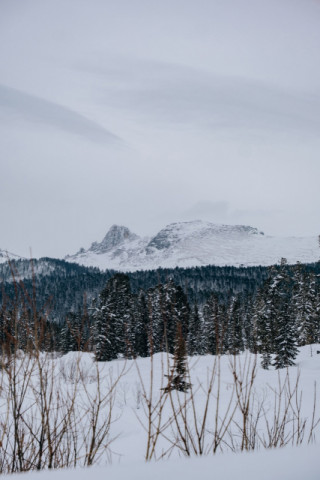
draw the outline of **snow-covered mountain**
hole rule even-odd
[[[3,263],[4,263],[11,259],[14,260],[22,259],[24,257],[22,257],[18,255],[7,251],[2,249],[0,249],[0,264]]]
[[[3,263],[7,261],[7,259],[4,251],[0,249],[0,263]]]
[[[65,260],[88,266],[96,266],[102,269],[114,269],[122,271],[128,271],[154,269],[161,267],[171,268],[210,265],[271,265],[279,262],[282,257],[286,257],[289,263],[302,262],[313,262],[319,260],[320,252],[317,237],[274,237],[265,235],[257,229],[249,226],[237,225],[221,225],[197,220],[197,221],[173,223],[165,227],[152,238],[142,238],[131,232],[127,227],[113,225],[100,243],[94,242],[88,250],[82,249],[74,255],[66,256]]]
[[[121,226],[113,225],[100,243],[94,242],[92,244],[88,251],[93,252],[97,254],[102,254],[113,251],[116,247],[116,249],[121,245],[131,243],[140,238],[136,234],[132,233],[127,227]]]

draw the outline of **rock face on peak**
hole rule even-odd
[[[188,222],[181,222],[169,224],[150,239],[137,236],[124,226],[112,226],[101,243],[94,242],[88,250],[81,249],[76,255],[66,257],[66,260],[89,266],[96,266],[102,269],[114,269],[120,271],[129,271],[155,269],[161,267],[166,268],[199,266],[206,265],[270,265],[278,263],[282,257],[286,257],[289,263],[302,262],[313,262],[319,260],[319,251],[317,237],[300,237],[278,238],[265,235],[254,227],[242,225],[223,225],[197,220]]]
[[[101,254],[108,252],[121,245],[126,242],[130,242],[139,239],[137,235],[131,232],[127,227],[123,226],[113,225],[109,230],[103,239],[100,243],[94,242],[91,246],[89,250],[91,252],[95,252]]]

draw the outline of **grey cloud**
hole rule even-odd
[[[120,141],[120,138],[84,116],[64,106],[45,100],[33,95],[28,94],[19,90],[2,85],[0,85],[0,105],[3,111],[2,116],[6,122],[10,119],[10,114],[13,121],[24,120],[28,122],[32,121],[38,123],[54,127],[67,133],[75,134],[95,142],[111,142],[116,143]]]
[[[215,128],[232,128],[266,129],[270,131],[300,131],[317,135],[320,127],[320,97],[301,91],[289,92],[279,87],[241,78],[216,75],[202,70],[196,70],[182,65],[157,62],[127,61],[122,63],[116,60],[114,67],[112,57],[105,69],[100,59],[95,73],[105,79],[104,86],[100,91],[99,100],[114,107],[129,110],[157,121],[164,122],[195,124],[202,127]]]

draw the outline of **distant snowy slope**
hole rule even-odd
[[[0,264],[3,263],[7,262],[9,260],[14,260],[21,259],[24,258],[16,254],[9,252],[5,250],[0,249]]]
[[[197,221],[174,223],[167,226],[150,239],[146,238],[141,238],[129,231],[126,227],[113,225],[101,243],[94,242],[88,250],[82,249],[75,255],[67,256],[66,260],[84,265],[127,271],[154,269],[160,267],[170,268],[209,265],[271,265],[279,262],[282,257],[286,257],[289,263],[302,262],[313,262],[319,260],[320,252],[316,237],[277,237],[267,236],[253,227],[240,225],[219,225],[198,220]]]
[[[7,255],[6,257],[6,252],[5,252],[2,250],[0,250],[0,263],[3,263],[7,261],[8,259]]]

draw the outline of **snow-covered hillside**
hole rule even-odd
[[[8,258],[7,257],[4,251],[2,250],[0,250],[0,263],[2,263],[6,262]]]
[[[128,271],[154,269],[161,267],[173,268],[209,265],[232,265],[236,266],[245,265],[270,265],[278,263],[282,257],[286,257],[289,263],[304,262],[314,262],[319,259],[320,253],[317,237],[274,237],[265,235],[254,227],[239,225],[219,225],[198,220],[187,222],[173,223],[167,226],[150,239],[140,237],[132,233],[127,227],[113,225],[104,238],[101,243],[94,242],[88,250],[81,249],[77,254],[65,257],[67,261],[89,266],[96,266],[102,269],[114,269],[122,271]]]
[[[12,260],[16,260],[24,258],[16,254],[0,249],[0,264],[3,263],[4,263],[11,259]]]

